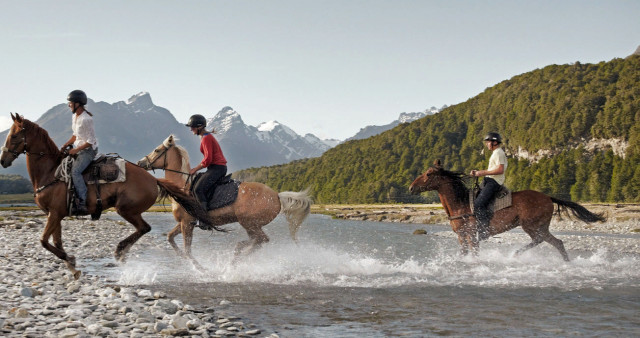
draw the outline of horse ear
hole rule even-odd
[[[16,119],[16,115],[15,117],[13,113],[10,113],[12,120],[15,121]]]
[[[438,169],[442,168],[441,167],[441,163],[440,159],[436,159],[433,164],[434,167]]]

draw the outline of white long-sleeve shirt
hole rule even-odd
[[[76,138],[74,143],[74,147],[76,148],[85,143],[90,143],[95,151],[98,147],[98,142],[95,133],[93,119],[90,115],[85,112],[84,111],[81,115],[73,114],[72,125],[73,134]]]

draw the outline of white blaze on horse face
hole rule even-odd
[[[5,155],[5,153],[7,153],[9,152],[8,145],[9,147],[11,137],[13,133],[13,128],[9,128],[9,133],[8,131],[7,136],[4,145],[1,149],[2,151],[0,154],[0,158],[4,159]]]

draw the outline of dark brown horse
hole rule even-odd
[[[527,190],[512,193],[512,206],[496,212],[490,223],[490,236],[510,230],[519,226],[532,238],[532,242],[516,252],[517,255],[545,241],[555,247],[561,254],[565,261],[570,261],[562,241],[553,236],[549,231],[550,222],[554,211],[554,204],[558,205],[558,211],[567,212],[567,208],[571,210],[573,215],[584,222],[590,223],[598,221],[603,222],[607,219],[601,214],[594,214],[575,202],[560,200],[536,191]],[[437,191],[441,202],[449,218],[453,231],[458,234],[458,239],[462,247],[463,254],[467,254],[470,248],[477,253],[478,245],[476,223],[469,204],[469,191],[463,182],[464,174],[448,171],[442,168],[440,161],[436,160],[433,166],[413,181],[409,188],[411,194],[418,194],[425,191]]]
[[[297,232],[301,224],[309,214],[312,201],[305,191],[299,192],[276,192],[264,184],[255,182],[244,182],[240,184],[237,199],[230,205],[209,211],[209,215],[214,224],[221,225],[237,222],[246,230],[250,240],[238,243],[235,250],[236,256],[246,251],[248,254],[270,240],[261,228],[269,223],[280,213],[284,214],[289,224],[290,235],[295,241]],[[176,144],[172,134],[166,140],[138,162],[138,165],[148,170],[155,169],[165,169],[165,177],[174,183],[185,186],[190,168],[188,153],[184,148]],[[168,239],[173,248],[180,254],[189,258],[195,263],[195,261],[191,255],[191,245],[194,226],[192,222],[193,218],[186,214],[182,208],[174,203],[172,210],[177,224],[168,234]],[[175,243],[174,237],[181,233],[183,237],[185,254],[183,254]]]
[[[54,179],[55,170],[62,160],[64,156],[45,130],[34,123],[18,115],[11,114],[13,122],[0,156],[0,164],[5,168],[9,167],[18,156],[23,153],[27,155],[27,169],[35,192],[35,203],[49,216],[41,238],[41,245],[64,261],[77,280],[82,272],[75,269],[75,257],[67,254],[63,248],[61,232],[61,220],[68,215],[66,194],[67,190],[66,183]],[[104,184],[99,188],[104,210],[113,206],[118,214],[133,225],[137,231],[120,241],[115,252],[115,258],[120,261],[124,260],[125,254],[137,240],[151,230],[149,225],[140,215],[154,204],[159,195],[169,195],[200,219],[207,221],[207,215],[197,201],[184,193],[180,187],[166,180],[157,179],[141,168],[126,162],[126,182]],[[92,214],[96,209],[96,189],[94,184],[88,185],[87,206]],[[53,246],[48,240],[53,235]]]

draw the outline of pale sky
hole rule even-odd
[[[112,103],[124,100],[142,91],[149,92],[155,104],[168,109],[181,123],[197,112],[211,118],[224,106],[233,106],[247,124],[255,126],[264,121],[277,120],[301,134],[312,133],[322,138],[343,139],[354,135],[362,126],[387,124],[396,119],[400,113],[422,111],[430,107],[460,103],[513,76],[552,64],[596,63],[630,55],[640,44],[640,1],[611,0],[595,1],[490,1],[318,0],[193,1],[129,0],[91,1],[0,1],[0,130],[8,128],[9,112],[17,112],[34,121],[50,108],[65,101],[69,90],[82,89],[94,100]]]

